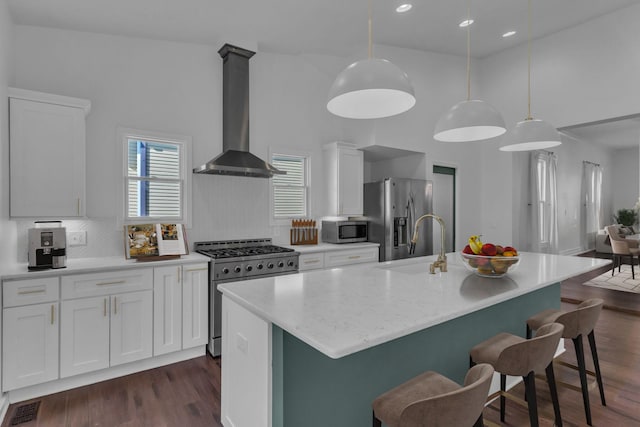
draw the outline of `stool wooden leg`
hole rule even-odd
[[[372,412],[372,427],[382,427],[381,420],[377,419],[374,412]]]
[[[631,266],[632,272],[632,279],[635,280],[634,265],[634,259],[633,255],[630,255]]]
[[[532,370],[527,376],[522,376],[525,384],[525,391],[527,396],[527,400],[529,412],[530,423],[531,427],[539,427],[539,424],[537,410],[536,392],[535,389],[535,374]]]
[[[586,370],[583,345],[582,340],[582,334],[572,340],[575,347],[579,373],[583,398],[585,413],[587,424],[591,426],[592,423],[587,382],[586,374]]]
[[[500,418],[501,422],[505,423],[505,406],[506,400],[505,396],[501,392],[500,399]],[[500,390],[504,393],[506,390],[506,375],[504,374],[500,374]]]
[[[601,400],[602,405],[606,407],[606,404],[603,385],[597,352],[595,340],[594,331],[592,330],[588,335],[589,344],[591,349],[592,357],[595,369],[596,377],[599,389]]]
[[[612,278],[614,275],[615,269],[616,267],[617,257],[614,253],[612,256],[612,262],[613,260],[612,267]]]
[[[555,421],[555,427],[562,427],[562,421],[556,385],[554,372],[553,367],[553,361],[545,369],[548,384],[551,396],[554,409]]]
[[[483,417],[482,413],[481,413],[478,419],[475,423],[473,427],[484,427]]]

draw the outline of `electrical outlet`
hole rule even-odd
[[[87,232],[85,231],[76,231],[74,232],[68,232],[67,235],[67,242],[69,246],[86,246],[87,244]]]

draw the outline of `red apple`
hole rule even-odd
[[[495,245],[490,243],[487,243],[482,246],[482,253],[487,256],[494,256],[497,254],[497,250]]]
[[[471,248],[470,245],[466,245],[463,250],[462,252],[466,254],[474,254],[474,253]]]

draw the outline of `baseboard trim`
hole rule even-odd
[[[206,354],[206,346],[202,345],[197,347],[146,359],[93,372],[91,372],[18,389],[7,392],[3,396],[8,403],[13,403],[24,401],[67,390],[147,370],[179,362],[202,356]],[[3,408],[2,421],[6,413],[6,408]]]

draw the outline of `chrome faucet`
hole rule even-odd
[[[431,274],[435,274],[435,270],[439,268],[441,272],[447,272],[447,259],[445,253],[445,225],[442,218],[433,214],[425,214],[418,218],[415,223],[413,236],[410,243],[409,252],[412,255],[415,251],[415,246],[418,240],[419,234],[418,236],[419,224],[426,218],[432,218],[439,223],[441,231],[441,249],[436,262],[430,264],[429,270]]]

